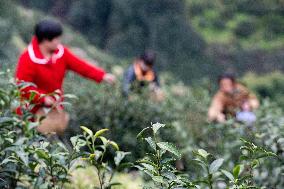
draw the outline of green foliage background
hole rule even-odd
[[[95,59],[108,70],[116,73],[121,82],[122,76],[121,71],[138,55],[146,48],[152,48],[157,50],[159,59],[158,64],[161,71],[162,87],[166,94],[166,100],[161,103],[154,103],[150,101],[147,95],[135,96],[131,102],[121,96],[120,83],[113,88],[95,85],[93,82],[84,80],[72,74],[68,75],[65,85],[65,91],[76,95],[80,99],[73,102],[73,108],[67,108],[71,115],[72,121],[65,137],[68,138],[81,132],[78,126],[85,125],[94,130],[108,127],[111,131],[108,136],[119,144],[123,150],[132,152],[132,156],[127,159],[132,161],[143,156],[149,149],[135,139],[138,132],[153,122],[160,121],[170,126],[161,132],[161,140],[173,142],[181,149],[183,156],[182,161],[185,167],[185,171],[194,178],[198,177],[199,171],[192,163],[192,150],[200,148],[206,149],[210,153],[224,159],[224,168],[231,170],[238,159],[240,143],[239,138],[245,137],[277,154],[280,159],[267,161],[255,171],[255,182],[260,185],[270,187],[283,188],[283,77],[282,71],[283,67],[283,2],[261,0],[259,4],[249,0],[235,1],[194,1],[166,1],[162,0],[148,1],[104,0],[62,1],[13,0],[15,1],[0,1],[0,66],[1,72],[7,68],[13,70],[19,54],[31,39],[34,23],[47,16],[59,19],[64,23],[65,31],[64,41],[78,55],[89,60]],[[262,107],[257,113],[259,119],[252,133],[249,128],[233,121],[223,125],[209,124],[206,120],[207,108],[210,102],[210,98],[216,90],[216,76],[226,70],[235,72],[240,76],[244,76],[240,80],[253,90],[262,100]],[[269,73],[278,69],[278,73]],[[1,83],[8,81],[1,78]]]

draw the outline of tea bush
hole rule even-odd
[[[128,166],[127,164],[121,164],[123,159],[128,153],[120,151],[118,145],[114,142],[109,140],[102,136],[108,129],[100,130],[94,133],[87,128],[82,126],[83,134],[75,136],[71,138],[72,148],[68,150],[64,144],[53,134],[43,136],[37,132],[35,128],[39,125],[40,120],[32,121],[33,116],[28,110],[34,106],[30,103],[31,99],[23,102],[20,98],[18,87],[13,82],[7,83],[1,83],[0,94],[0,186],[2,188],[37,188],[41,189],[50,188],[65,188],[65,185],[70,182],[70,175],[72,171],[78,167],[93,165],[96,170],[100,182],[98,188],[109,188],[113,185],[117,185],[119,183],[112,183],[112,179],[115,172],[120,170]],[[109,151],[110,146],[114,148],[115,154],[111,162],[110,157],[105,160],[105,153]],[[25,109],[23,109],[23,115],[18,115],[14,113],[15,108],[25,103]],[[83,147],[88,147],[88,150],[82,151]],[[86,163],[80,164],[81,161]],[[98,144],[97,140],[101,140]]]
[[[69,135],[73,135],[79,132],[77,125],[89,125],[94,131],[102,127],[102,126],[111,130],[110,137],[121,144],[121,148],[125,151],[133,151],[133,160],[136,158],[140,158],[144,151],[140,149],[140,144],[134,139],[139,132],[152,122],[165,122],[171,125],[173,123],[179,119],[189,118],[198,122],[205,117],[200,116],[198,111],[203,108],[197,107],[200,103],[196,96],[201,99],[203,94],[205,96],[207,95],[197,91],[195,92],[199,94],[194,94],[182,84],[165,88],[165,100],[161,102],[156,102],[150,99],[147,89],[140,94],[132,94],[130,101],[122,95],[120,84],[113,87],[100,85],[72,78],[71,82],[67,82],[65,88],[67,92],[75,94],[79,100],[74,102],[71,116],[72,118],[71,127]],[[173,142],[178,143],[179,138],[174,131],[174,126],[162,132],[162,138]],[[188,115],[191,114],[185,110],[189,107],[195,108],[196,109],[191,111],[198,116]],[[77,90],[77,86],[80,86],[80,91]]]
[[[241,163],[234,163],[234,167],[232,173],[224,169],[220,169],[225,159],[221,158],[216,159],[213,155],[202,149],[193,151],[193,161],[203,169],[196,168],[190,171],[192,173],[187,174],[180,172],[174,167],[172,166],[172,162],[181,157],[181,154],[173,144],[159,141],[158,136],[158,131],[166,125],[157,123],[144,129],[136,136],[146,141],[151,148],[151,153],[148,152],[145,157],[137,162],[137,168],[142,171],[152,179],[156,188],[165,188],[169,189],[174,188],[211,188],[209,189],[218,188],[259,188],[255,182],[255,176],[254,172],[261,163],[263,158],[274,157],[278,157],[275,153],[268,151],[261,147],[255,145],[254,143],[241,139],[242,146],[240,147],[241,153],[239,160]],[[196,171],[200,175],[191,178]],[[144,134],[149,130],[151,134]],[[153,188],[148,186],[145,188]]]
[[[191,88],[175,81],[171,77],[163,76],[162,79],[163,89],[165,93],[165,100],[161,102],[154,102],[145,94],[134,94],[130,100],[125,99],[121,94],[120,86],[113,87],[98,85],[75,78],[71,78],[72,83],[67,81],[65,88],[67,92],[73,93],[77,95],[79,100],[74,103],[74,108],[72,111],[72,121],[69,135],[73,135],[79,132],[79,129],[75,126],[80,124],[89,125],[92,130],[97,130],[105,127],[111,130],[109,137],[113,139],[119,143],[122,150],[132,152],[132,156],[128,156],[127,159],[133,162],[137,159],[142,158],[146,151],[151,149],[149,146],[145,148],[145,144],[134,140],[137,133],[148,126],[152,122],[161,122],[168,123],[169,127],[161,131],[160,136],[162,140],[174,143],[177,147],[181,149],[182,157],[180,161],[178,161],[179,167],[194,177],[198,177],[195,166],[191,163],[193,156],[191,152],[196,149],[204,149],[211,154],[217,154],[224,159],[224,166],[230,171],[237,161],[238,163],[240,151],[236,150],[241,147],[242,143],[239,139],[245,138],[278,154],[280,161],[267,161],[261,168],[254,170],[254,174],[260,175],[255,177],[256,183],[261,183],[265,186],[283,187],[282,177],[277,176],[283,174],[283,137],[283,113],[280,106],[268,100],[263,100],[261,108],[256,112],[258,119],[253,127],[247,126],[234,120],[230,120],[224,124],[207,123],[206,116],[211,94],[205,89],[208,86],[204,84]],[[79,85],[80,91],[76,90]]]
[[[226,124],[207,124],[203,116],[207,107],[203,104],[208,103],[208,93],[200,89],[190,91],[181,84],[176,85],[173,91],[169,87],[165,87],[167,100],[163,102],[151,105],[151,101],[135,96],[129,102],[124,99],[123,103],[137,103],[131,105],[133,109],[120,117],[116,117],[124,108],[113,109],[123,97],[117,98],[105,98],[112,96],[116,97],[120,94],[117,87],[110,91],[109,87],[95,86],[93,88],[108,92],[104,97],[97,94],[93,97],[92,90],[78,91],[88,95],[88,101],[78,105],[74,109],[80,108],[84,105],[92,106],[94,99],[101,108],[105,106],[104,112],[99,113],[94,111],[94,107],[89,107],[91,112],[85,118],[85,124],[94,121],[95,125],[91,130],[86,127],[81,127],[83,131],[70,138],[72,148],[68,150],[60,140],[54,140],[53,136],[43,136],[37,133],[35,128],[40,122],[31,122],[30,119],[33,115],[26,111],[22,117],[13,113],[13,109],[21,104],[19,100],[19,92],[13,82],[1,80],[0,105],[1,112],[0,117],[0,154],[0,184],[2,188],[67,188],[71,178],[70,174],[78,168],[91,166],[94,170],[99,181],[97,188],[110,188],[119,184],[112,181],[115,173],[133,165],[122,160],[130,153],[120,151],[116,143],[105,138],[106,131],[105,127],[112,130],[107,137],[119,139],[127,136],[129,140],[116,140],[124,149],[132,153],[128,159],[135,163],[136,167],[147,174],[152,181],[145,188],[232,188],[255,188],[259,187],[278,188],[283,187],[284,159],[283,112],[277,105],[264,101],[262,106],[257,113],[259,119],[252,128],[230,119]],[[154,112],[149,116],[157,116],[157,119],[167,119],[171,124],[167,127],[161,124],[153,124],[149,127],[146,118],[140,117],[144,110]],[[129,115],[126,128],[117,128],[114,126],[121,124],[120,119]],[[142,131],[139,135],[148,145],[136,143],[137,130]],[[184,170],[177,170],[174,163],[178,162],[184,166]],[[78,119],[86,113],[88,109],[79,109],[81,114],[76,114]],[[86,99],[78,93],[80,102]],[[153,111],[154,107],[159,108],[160,114]],[[274,156],[270,161],[263,160],[264,158]],[[195,107],[191,112],[185,110],[189,107]],[[93,120],[92,115],[96,115],[98,120]],[[193,114],[195,119],[188,117]],[[248,140],[238,140],[242,137]],[[135,124],[136,128],[130,127]],[[106,119],[110,116],[111,120]],[[174,146],[178,146],[179,150]]]
[[[261,75],[258,75],[251,73],[245,75],[242,80],[246,85],[262,98],[268,98],[276,102],[280,105],[280,107],[284,105],[284,101],[282,95],[284,88],[284,80],[283,73],[279,72],[273,72],[273,73]]]

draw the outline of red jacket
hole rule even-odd
[[[30,86],[20,90],[23,98],[29,99],[32,91],[36,92],[32,102],[39,104],[43,102],[44,98],[40,98],[45,94],[52,93],[57,90],[62,92],[62,86],[64,77],[67,70],[71,70],[85,77],[96,81],[101,82],[104,76],[105,71],[97,67],[82,60],[71,53],[69,49],[61,45],[60,44],[50,60],[45,59],[40,51],[37,39],[33,37],[32,41],[29,45],[27,50],[25,50],[21,56],[20,56],[15,75],[17,82],[30,82],[36,85],[34,86]],[[38,109],[39,107],[35,108]]]

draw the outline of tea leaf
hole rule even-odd
[[[160,128],[165,127],[165,124],[157,123],[156,123],[152,125],[152,127],[154,134],[156,134]]]
[[[230,181],[234,181],[234,176],[229,172],[225,170],[221,170],[221,171]]]
[[[157,143],[157,144],[160,148],[165,150],[173,154],[178,158],[181,158],[181,154],[180,153],[174,145],[170,143],[166,142],[161,142]]]
[[[214,172],[218,171],[218,169],[222,166],[224,159],[220,158],[221,159],[217,159],[215,160],[210,164],[209,171],[211,174],[216,173]]]
[[[90,136],[93,136],[93,134],[92,130],[91,130],[84,126],[81,126],[81,129],[85,132]]]
[[[156,150],[156,145],[152,138],[150,137],[149,137],[145,138],[145,139],[152,149]]]
[[[110,129],[102,129],[98,131],[97,131],[94,136],[97,137],[101,136],[102,134],[109,130]]]

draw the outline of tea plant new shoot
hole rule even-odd
[[[120,185],[120,183],[116,183],[112,182],[113,177],[116,172],[121,170],[132,165],[133,164],[127,163],[122,163],[122,161],[127,155],[131,153],[119,151],[119,146],[113,141],[107,139],[102,135],[109,130],[107,129],[101,129],[95,133],[91,130],[86,127],[80,126],[83,131],[83,135],[74,136],[71,139],[72,144],[75,151],[79,152],[81,148],[86,146],[88,149],[88,151],[81,154],[81,159],[85,161],[90,165],[95,167],[97,174],[99,182],[99,186],[96,188],[103,189],[108,189],[115,185]],[[105,156],[109,147],[112,147],[115,151],[116,154],[113,160],[115,167],[113,168],[110,161],[106,160]]]
[[[151,126],[144,129],[137,135],[137,138],[147,142],[147,143],[151,148],[152,151],[149,153],[142,159],[136,162],[136,167],[143,172],[149,176],[158,188],[168,189],[179,188],[194,188],[198,187],[193,184],[193,183],[189,181],[186,175],[179,173],[173,165],[172,165],[176,160],[181,158],[181,154],[173,144],[167,142],[163,142],[158,140],[158,133],[159,129],[165,127],[165,124],[156,123]],[[150,136],[146,135],[146,131],[150,131]]]
[[[236,189],[243,188],[261,188],[257,186],[256,186],[254,182],[254,179],[253,170],[257,168],[261,163],[261,159],[263,159],[271,157],[278,157],[275,153],[268,151],[261,147],[255,145],[255,144],[244,139],[240,140],[244,143],[241,147],[242,154],[240,157],[241,164],[236,165],[233,169],[232,173],[229,172],[225,170],[222,170],[222,172],[229,180],[231,186],[229,187],[232,188]]]

